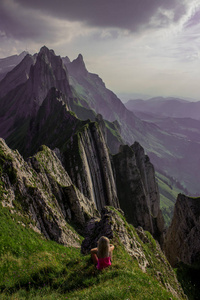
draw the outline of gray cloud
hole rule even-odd
[[[63,28],[61,25],[56,23],[55,20],[50,17],[45,15],[41,12],[28,7],[23,6],[13,1],[2,0],[0,3],[0,39],[13,39],[22,40],[26,39],[33,40],[37,42],[51,41],[55,40],[55,36],[60,37],[59,30]]]
[[[6,33],[7,36],[12,36],[19,39],[22,38],[40,38],[44,33],[55,34],[54,24],[49,19],[53,17],[62,20],[75,21],[79,21],[90,27],[111,28],[125,29],[133,32],[148,29],[146,28],[164,27],[173,22],[177,22],[185,12],[186,8],[183,1],[177,0],[92,0],[41,0],[11,0],[9,1],[3,0],[0,4],[0,30]],[[170,18],[164,11],[173,12],[173,18]],[[28,12],[27,14],[23,13],[25,8]],[[45,19],[41,18],[42,15],[47,17]],[[150,22],[154,17],[154,23]]]

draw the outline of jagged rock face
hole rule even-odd
[[[77,58],[78,59],[73,60],[70,64],[70,61],[65,58],[64,61],[65,65],[66,65],[68,70],[76,76],[78,77],[87,76],[88,72],[85,66],[85,64],[83,60],[83,57],[80,53]]]
[[[12,148],[16,148],[26,157],[34,154],[38,149],[40,145],[44,144],[53,149],[56,147],[61,148],[64,144],[75,132],[77,128],[81,123],[69,110],[69,105],[67,97],[59,91],[52,87],[47,96],[40,107],[35,117],[27,121],[27,131],[23,130],[24,124],[15,131],[8,139],[8,143]],[[18,136],[20,133],[20,137],[17,141],[15,137]],[[22,135],[24,132],[24,137],[22,140]],[[14,144],[13,142],[16,140]]]
[[[125,213],[126,219],[136,227],[140,226],[152,233],[157,240],[162,241],[162,235],[164,227],[164,221],[162,217],[162,214],[159,208],[160,202],[157,184],[155,181],[155,173],[152,165],[147,156],[145,156],[143,148],[137,143],[131,146],[121,146],[120,152],[113,157],[113,163],[117,189],[120,206]]]
[[[43,47],[40,51],[36,58],[34,58],[35,63],[32,62],[33,58],[27,56],[21,64],[9,73],[9,76],[3,80],[2,84],[6,82],[5,86],[2,90],[3,95],[4,94],[9,91],[5,96],[0,99],[0,130],[1,136],[5,139],[14,131],[16,127],[25,123],[27,119],[35,116],[51,88],[56,88],[64,94],[68,100],[72,95],[70,87],[66,68],[65,67],[60,56],[56,56],[53,51]],[[17,73],[22,71],[23,76],[18,80],[16,77]],[[28,66],[31,69],[28,75]],[[16,85],[18,81],[19,85]],[[9,89],[13,87],[10,91]],[[65,104],[69,104],[69,102]]]
[[[45,237],[66,245],[78,246],[79,242],[79,236],[71,230],[67,222],[74,221],[81,229],[87,220],[96,215],[96,211],[92,202],[81,194],[72,183],[70,178],[61,163],[56,154],[46,147],[44,148],[26,163],[17,151],[11,151],[2,139],[0,141],[0,160],[1,165],[0,172],[0,181],[3,186],[3,193],[1,199],[1,205],[10,207],[13,213],[20,213],[19,206],[23,215],[25,214],[30,221],[30,226],[36,231],[43,233]]]
[[[38,55],[37,54],[37,59],[35,65],[31,69],[30,74],[30,78],[28,82],[28,90],[30,90],[32,99],[40,106],[47,95],[47,94],[52,87],[56,88],[64,94],[71,97],[71,90],[69,84],[67,72],[65,67],[60,56],[56,56],[52,49],[51,51],[45,46],[41,48],[41,49]]]
[[[120,132],[120,127],[117,121],[112,123],[104,120],[102,116],[103,115],[98,114],[95,119],[96,122],[98,123],[101,130],[104,136],[105,141],[108,146],[111,153],[114,154],[118,153],[120,146],[124,144],[124,142],[121,137]]]
[[[119,207],[118,199],[109,155],[107,147],[102,133],[97,124],[98,123],[89,123],[84,126],[78,133],[71,138],[67,145],[67,149],[65,155],[66,159],[65,160],[66,167],[71,177],[73,182],[86,197],[90,199],[96,204],[96,208],[99,210],[106,205],[111,205],[115,207]]]
[[[160,235],[163,233],[164,227],[164,221],[162,213],[160,209],[160,199],[158,185],[156,181],[155,174],[155,170],[153,165],[150,161],[149,156],[145,155],[143,147],[137,142],[135,142],[131,147],[133,150],[135,154],[136,162],[138,168],[141,175],[141,178],[146,192],[148,207],[150,208],[150,212],[152,217],[153,232],[152,232],[154,236],[160,239]]]
[[[181,261],[187,264],[191,264],[195,263],[200,262],[200,207],[200,198],[191,198],[181,194],[179,194],[175,205],[173,218],[170,226],[167,232],[165,239],[164,246],[164,250],[167,257],[172,266],[175,266],[177,262]]]

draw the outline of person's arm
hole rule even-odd
[[[97,254],[98,250],[97,248],[94,248],[90,250],[91,255],[93,252],[93,254]]]

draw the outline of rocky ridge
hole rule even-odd
[[[96,204],[96,208],[100,211],[105,205],[110,205],[115,207],[119,207],[119,205],[115,183],[112,170],[109,152],[102,133],[97,123],[91,123],[87,124],[75,135],[69,141],[66,146],[65,158],[65,165],[74,183],[82,191],[84,195],[90,199]]]
[[[34,58],[29,55],[26,56],[19,66],[12,70],[1,83],[2,85],[2,92],[0,104],[0,127],[1,137],[5,139],[21,125],[32,118],[35,117],[41,105],[51,89],[52,88],[56,88],[65,95],[65,98],[69,99],[71,95],[71,89],[70,89],[67,71],[60,57],[55,55],[55,53],[44,46]],[[21,78],[16,77],[20,69],[22,71]]]
[[[135,143],[130,147],[126,145],[120,147],[120,152],[113,157],[114,172],[115,174],[117,190],[120,206],[125,213],[125,215],[128,221],[135,226],[140,226],[151,232],[162,244],[162,235],[164,228],[164,222],[161,210],[160,209],[160,201],[157,183],[155,180],[155,173],[153,165],[150,162],[148,156],[145,155],[144,150],[138,143]]]
[[[185,196],[186,195],[179,194],[176,201],[173,218],[170,226],[167,232],[165,239],[164,246],[164,250],[167,257],[172,266],[174,266],[180,261],[181,261],[188,265],[197,264],[200,262],[200,243],[199,239],[200,233],[200,198],[193,198]]]
[[[11,212],[24,215],[29,219],[31,228],[41,233],[46,237],[65,245],[79,246],[79,237],[70,227],[68,223],[73,221],[82,228],[86,221],[93,216],[98,214],[94,207],[93,203],[88,199],[73,185],[69,176],[62,165],[56,154],[45,146],[42,150],[25,162],[19,152],[10,150],[1,138],[0,143],[1,162],[0,179],[2,184],[1,197],[1,202],[4,207],[9,207]]]

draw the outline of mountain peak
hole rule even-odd
[[[72,74],[81,75],[82,75],[86,76],[88,72],[85,65],[82,54],[79,54],[77,58],[70,63],[67,67],[69,68],[72,73]]]
[[[65,66],[66,65],[67,66],[70,62],[71,64],[71,62],[68,56],[64,56],[66,57],[62,57],[62,60]]]
[[[82,54],[79,54],[77,58],[78,60],[83,62],[83,58]]]
[[[85,69],[86,70],[85,64],[83,58],[82,54],[79,54],[77,58],[75,60],[74,59],[72,63],[76,64],[76,66],[82,69]]]
[[[39,53],[43,54],[42,53],[46,54],[50,53],[54,55],[55,55],[55,54],[54,50],[50,49],[44,45],[43,48],[42,46],[39,52]]]

